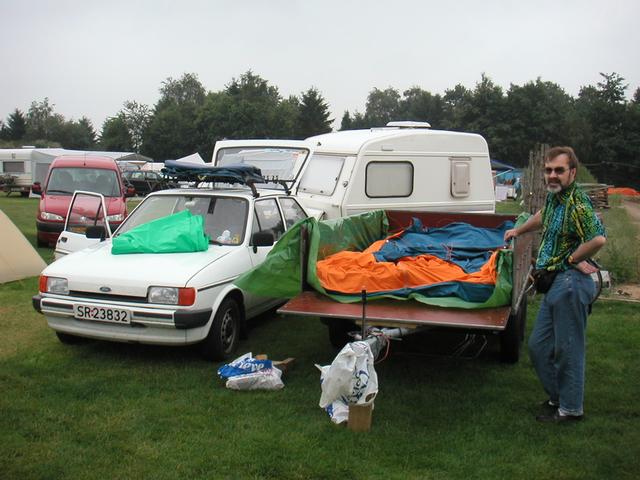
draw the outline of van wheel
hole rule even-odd
[[[41,248],[45,248],[49,247],[49,243],[46,241],[41,240],[38,236],[36,239],[37,247]]]
[[[202,354],[206,359],[216,361],[229,359],[236,350],[239,341],[240,329],[240,309],[237,302],[232,298],[226,298],[221,304],[216,313],[207,337],[202,341],[201,348]]]
[[[59,332],[55,332],[60,342],[66,345],[75,345],[80,344],[85,342],[85,338],[65,333]]]
[[[505,363],[517,363],[519,359],[522,341],[523,342],[526,324],[527,300],[526,297],[522,299],[518,313],[515,315],[510,315],[506,328],[500,335],[500,360]]]
[[[340,349],[353,340],[353,339],[348,333],[359,330],[355,323],[343,319],[327,318],[325,317],[320,320],[327,325],[329,334],[329,341],[333,347]]]

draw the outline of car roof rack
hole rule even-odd
[[[251,190],[254,197],[259,197],[255,184],[258,183],[276,182],[272,179],[268,180],[263,177],[259,168],[251,165],[231,165],[220,167],[196,164],[189,164],[171,160],[167,160],[164,167],[161,171],[165,177],[169,178],[175,181],[195,182],[196,189],[200,183],[216,183],[239,184],[248,186]]]

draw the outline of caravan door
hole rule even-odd
[[[109,224],[105,219],[106,206],[104,195],[95,192],[75,191],[72,197],[67,214],[63,231],[58,238],[54,254],[55,260],[105,240],[111,237],[111,232]]]

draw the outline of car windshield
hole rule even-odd
[[[121,196],[120,186],[117,176],[117,172],[113,170],[94,168],[64,167],[53,168],[51,172],[45,193],[51,195],[70,195],[77,190],[87,191],[99,193],[107,197],[117,197]]]
[[[209,236],[210,243],[230,245],[241,245],[244,239],[249,205],[246,199],[237,197],[217,196],[160,195],[147,197],[127,218],[120,228],[117,233],[119,235],[145,223],[189,209],[192,214],[202,216],[204,220],[205,233]]]
[[[273,147],[235,147],[233,148],[223,148],[218,151],[216,158],[216,166],[245,165],[252,165],[258,167],[261,171],[263,176],[268,177],[276,177],[282,180],[294,180],[305,161],[309,152],[307,149],[301,148]],[[275,183],[269,183],[265,185],[269,188],[283,188]]]

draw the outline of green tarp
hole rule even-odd
[[[331,294],[325,291],[318,280],[316,272],[316,262],[342,250],[362,251],[375,241],[386,237],[388,233],[388,221],[384,212],[380,210],[324,222],[309,218],[298,223],[281,238],[261,265],[243,275],[235,282],[237,286],[257,295],[291,298],[301,293],[300,241],[303,228],[308,231],[309,252],[307,270],[307,282],[316,290],[342,303],[360,302],[361,296]],[[400,300],[412,299],[427,304],[439,306],[469,309],[494,307],[511,304],[512,250],[500,250],[497,262],[498,275],[494,292],[488,300],[482,303],[467,302],[457,297],[428,297],[418,293],[410,294],[408,298],[383,295],[369,298],[372,302],[380,298],[396,298]]]
[[[115,237],[112,242],[111,254],[154,253],[182,253],[206,251],[209,245],[209,239],[204,231],[204,220],[202,216],[192,214],[188,209],[178,213],[157,219],[138,226],[129,231]]]

